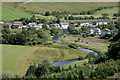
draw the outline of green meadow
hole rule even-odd
[[[106,40],[101,39],[92,37],[83,38],[79,35],[74,36],[70,35],[66,36],[65,38],[61,38],[61,41],[65,44],[69,44],[74,43],[81,46],[81,47],[86,48],[99,52],[104,52],[102,53],[107,52],[108,48],[110,42],[109,42]],[[78,41],[80,42],[75,42],[75,40],[79,39],[77,38],[80,38],[82,42]],[[103,43],[98,43],[100,42],[105,42]],[[86,42],[87,42],[87,43],[86,44]],[[104,48],[103,49],[103,47],[104,47]]]
[[[32,16],[26,13],[22,12],[12,9],[2,6],[2,20],[8,21],[9,20],[19,19],[23,17],[30,18]]]
[[[40,64],[42,62],[45,57],[47,57],[47,56],[52,58],[53,62],[58,61],[62,61],[66,60],[75,59],[79,57],[80,56],[81,56],[85,57],[87,53],[84,52],[80,50],[72,49],[69,48],[69,49],[54,48],[50,47],[32,47],[26,46],[10,45],[2,45],[2,71],[5,72],[9,72],[17,75],[22,76],[24,75],[27,69],[30,64],[35,64],[33,63]]]

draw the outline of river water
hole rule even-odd
[[[56,62],[55,61],[54,66],[58,66],[62,67],[62,66],[72,62],[78,61],[78,59],[73,59],[75,60],[69,60],[60,62]],[[94,51],[80,47],[76,48],[80,50],[81,50],[89,54],[91,52],[92,52],[97,56],[98,53]],[[67,35],[66,34],[63,34],[56,36],[52,39],[55,40],[60,43],[62,43],[60,40],[60,39],[63,35]]]

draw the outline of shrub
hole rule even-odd
[[[81,56],[77,59],[80,60],[84,60],[84,57]]]

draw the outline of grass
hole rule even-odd
[[[44,2],[40,3],[36,2],[32,2],[24,5],[22,6],[26,7],[26,11],[27,9],[30,10],[32,9],[30,8],[34,8],[34,11],[40,12],[51,11],[64,11],[75,12],[86,11],[98,8],[98,7],[109,6],[117,5],[118,4],[113,2],[111,3],[106,2],[105,4],[105,2],[101,3],[103,2],[94,3],[90,2],[92,3],[88,2],[53,2],[49,3],[45,2],[47,3]],[[29,7],[30,6],[32,7]]]
[[[6,21],[10,20],[19,19],[23,17],[30,18],[32,16],[23,12],[17,11],[6,7],[2,6],[2,20]]]
[[[108,48],[107,46],[109,45],[109,42],[104,40],[92,37],[83,38],[79,35],[75,36],[70,35],[66,36],[66,37],[61,39],[63,43],[64,41],[64,44],[68,44],[75,43],[75,39],[76,41],[79,37],[80,38],[82,39],[80,40],[84,42],[76,42],[76,44],[80,45],[82,47],[86,48],[99,52],[107,52]],[[97,43],[93,41],[96,41],[96,40],[100,41],[98,40],[105,41],[105,43]],[[85,43],[88,42],[88,44]]]
[[[47,11],[51,11],[49,12],[55,11],[59,11],[59,12],[63,11],[76,12],[86,11],[96,9],[100,7],[109,6],[117,5],[117,3],[115,2],[50,2],[52,3],[46,2],[31,2],[26,4],[20,3],[14,4],[16,3],[9,2],[5,2],[7,3],[3,3],[3,12],[2,10],[3,16],[3,20],[7,21],[8,20],[12,20],[17,19],[23,17],[28,17],[29,19],[30,15],[25,13],[29,13],[33,12],[38,13],[40,13],[35,15],[39,17],[37,18],[44,18],[48,20],[53,20],[56,18],[52,16],[46,17],[45,17],[39,14],[41,13],[45,13]],[[118,11],[117,7],[114,7],[116,8],[101,10],[103,11],[97,11],[93,16],[98,17],[99,15],[100,17],[102,13],[109,13],[109,16],[112,17],[113,13],[117,13]],[[92,15],[81,15],[82,17],[86,16],[90,16]]]
[[[95,18],[102,17],[102,14],[108,14],[109,16],[107,17],[114,18],[113,15],[114,13],[118,13],[118,7],[115,7],[111,9],[104,9],[100,11],[95,12],[95,14],[91,15],[72,15],[75,17],[79,17],[77,16],[82,17],[83,17],[83,18],[87,16],[87,17],[94,16]]]
[[[73,59],[78,58],[80,56],[81,56],[85,57],[87,53],[84,52],[80,50],[72,49],[68,48],[70,49],[55,48],[49,47],[35,47],[37,46],[32,47],[26,46],[10,45],[2,45],[2,68],[3,66],[2,71],[5,72],[12,72],[14,74],[18,74],[16,75],[22,76],[24,75],[29,65],[32,64],[37,63],[35,64],[40,64],[46,56],[48,56],[52,58],[53,62],[57,61],[61,61]]]

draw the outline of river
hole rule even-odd
[[[62,67],[62,66],[72,62],[78,61],[78,59],[73,59],[75,60],[69,60],[60,62],[56,62],[55,61],[54,66],[58,66]],[[80,47],[76,48],[80,50],[81,50],[89,54],[91,52],[92,52],[97,56],[98,53],[94,51]],[[67,35],[66,34],[63,34],[56,36],[52,39],[55,40],[60,43],[62,43],[60,40],[60,39],[63,35]]]

